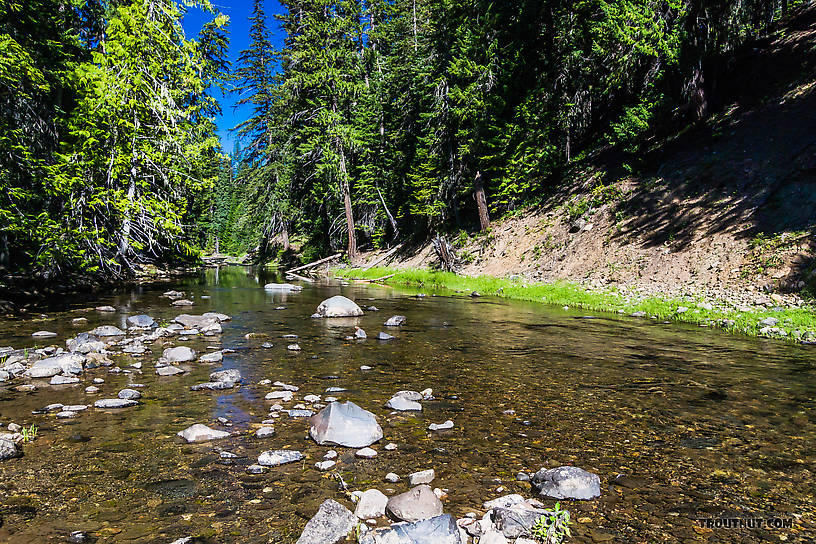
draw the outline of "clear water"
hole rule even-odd
[[[32,331],[53,329],[60,337],[38,345],[63,344],[65,339],[103,323],[123,326],[127,316],[144,312],[166,322],[181,313],[223,312],[232,316],[219,339],[180,341],[202,352],[209,343],[236,350],[219,365],[194,364],[194,371],[178,377],[155,377],[152,364],[165,346],[154,344],[142,360],[144,374],[109,374],[106,368],[85,372],[80,386],[41,386],[31,394],[0,387],[0,423],[37,424],[38,438],[24,447],[25,457],[0,463],[0,542],[63,542],[72,530],[88,531],[100,542],[166,543],[184,536],[199,535],[207,542],[293,542],[323,499],[334,498],[350,506],[334,475],[313,468],[328,449],[309,440],[307,420],[279,418],[274,438],[258,439],[252,434],[272,405],[263,396],[273,388],[257,385],[263,378],[299,385],[298,397],[338,386],[349,390],[338,395],[376,413],[386,433],[374,460],[355,459],[353,450],[341,449],[337,471],[352,490],[376,487],[389,494],[406,490],[408,483],[386,484],[384,475],[434,468],[438,476],[432,485],[448,490],[444,510],[459,516],[481,511],[481,502],[512,491],[532,496],[528,485],[514,480],[518,472],[571,463],[600,474],[605,494],[594,502],[564,502],[576,521],[571,542],[814,542],[814,473],[816,458],[816,375],[813,348],[726,335],[706,329],[598,314],[590,316],[547,306],[441,292],[418,298],[417,290],[332,282],[306,286],[303,292],[289,296],[264,292],[265,273],[234,266],[165,285],[136,289],[66,306],[41,318],[0,321],[0,346],[33,347]],[[96,398],[111,397],[132,381],[145,384],[141,406],[117,411],[89,410],[68,421],[31,412],[54,402],[91,404]],[[319,301],[339,293],[381,310],[353,320],[310,320]],[[788,529],[700,529],[697,518],[739,517],[794,518]],[[196,422],[220,428],[217,417],[229,418],[234,438],[197,445],[183,444],[174,434]],[[429,388],[436,397],[418,414],[391,414],[382,406],[397,390]],[[244,472],[262,450],[301,449],[307,460],[254,476]],[[221,367],[241,369],[245,385],[225,392],[188,391]],[[186,291],[198,303],[191,308],[175,308],[159,294],[170,288]],[[407,315],[407,323],[396,331],[381,326],[393,314]],[[454,430],[429,433],[428,424],[453,419]],[[93,377],[105,378],[100,395],[84,394]],[[365,342],[345,340],[357,324],[368,332]],[[297,334],[301,352],[288,352],[286,334]],[[103,304],[116,306],[117,314],[101,314],[87,308]],[[397,337],[388,343],[372,339],[381,329]],[[231,465],[221,461],[221,449],[240,455]],[[123,369],[136,360],[117,355],[115,362]],[[88,324],[73,327],[71,317],[87,316]],[[381,448],[388,441],[400,445],[393,453]],[[251,332],[267,334],[267,338],[244,339]]]

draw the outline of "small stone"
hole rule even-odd
[[[388,401],[385,406],[390,409],[398,411],[422,411],[422,405],[417,402],[408,399],[402,396],[395,396]]]
[[[257,464],[252,464],[254,465],[249,465],[246,470],[247,473],[252,474],[260,474],[266,471],[267,470],[266,468],[262,466]]]
[[[357,451],[355,454],[356,457],[361,458],[367,459],[371,459],[377,456],[377,451],[371,448],[367,447]]]
[[[388,319],[384,324],[385,326],[394,327],[403,325],[406,321],[406,317],[401,315],[395,315]]]
[[[257,438],[267,438],[272,436],[276,433],[274,427],[267,426],[259,428],[255,433]]]
[[[329,470],[335,466],[336,465],[336,461],[331,460],[327,460],[325,461],[319,462],[315,464],[316,468],[321,471],[325,471]]]
[[[448,430],[454,428],[454,423],[452,420],[448,420],[441,424],[437,424],[433,423],[428,426],[428,429],[431,431]]]
[[[95,378],[91,381],[96,384],[101,384],[105,382],[105,380],[101,378]]]
[[[49,331],[39,331],[32,333],[31,337],[38,338],[47,338],[56,337],[57,333]]]
[[[390,451],[395,451],[397,448],[397,444],[393,443],[389,443],[384,446],[384,448],[385,450]]]
[[[412,522],[432,518],[442,514],[443,507],[441,502],[430,487],[426,485],[420,485],[404,493],[391,497],[388,502],[387,506],[387,510],[390,515],[399,520]]]
[[[362,365],[361,367],[360,365],[360,370],[363,371],[371,370],[373,368],[371,367],[366,365]]]
[[[88,394],[94,394],[99,392],[100,390],[98,387],[94,386],[90,386],[85,388],[85,393]]]
[[[301,346],[300,348],[299,344],[291,344],[287,346],[287,349],[290,351],[301,351]]]
[[[141,398],[142,394],[138,391],[128,388],[120,390],[118,394],[118,398],[123,399],[136,400]]]
[[[410,485],[414,486],[422,484],[427,484],[431,482],[435,479],[435,473],[434,469],[427,469],[429,470],[420,471],[412,473],[408,476]]]
[[[276,450],[272,451],[264,451],[258,458],[258,464],[264,466],[277,466],[302,460],[303,456],[300,451],[292,450]]]
[[[156,369],[155,373],[160,376],[172,376],[184,373],[186,371],[176,366],[167,366],[161,367]]]
[[[334,450],[330,450],[326,452],[326,454],[322,457],[327,460],[332,460],[337,458],[338,456],[338,452]]]
[[[394,338],[395,337],[391,335],[384,332],[379,332],[378,336],[378,340],[386,341],[390,340]]]
[[[59,419],[68,419],[73,418],[77,416],[77,412],[72,411],[68,410],[64,410],[57,413],[56,416]]]
[[[395,474],[397,473],[390,472],[383,478],[388,482],[391,483],[395,483],[399,481],[400,479],[399,475]]]
[[[210,428],[202,424],[195,424],[177,433],[177,435],[181,437],[189,443],[196,443],[220,439],[226,438],[230,436],[230,433]]]
[[[96,311],[106,313],[111,313],[116,312],[116,308],[113,307],[108,305],[105,305],[101,306],[95,307]]]

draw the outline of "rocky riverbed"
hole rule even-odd
[[[814,534],[812,486],[808,484],[814,461],[814,379],[809,348],[700,332],[695,328],[577,313],[485,298],[419,296],[417,291],[332,284],[298,286],[271,282],[242,268],[218,269],[163,290],[141,289],[38,318],[0,322],[0,542],[253,542],[474,543],[530,542],[537,519],[564,519],[555,506],[570,511],[572,542],[756,542],[758,538],[807,543]],[[697,521],[725,516],[792,519],[785,529],[715,530]]]

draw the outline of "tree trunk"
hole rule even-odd
[[[341,183],[344,200],[345,213],[348,232],[348,254],[349,258],[352,262],[356,259],[357,255],[356,237],[355,228],[348,176],[346,165],[345,155],[342,143],[338,139],[337,143],[340,159],[340,171]]]
[[[220,246],[219,242],[220,242],[218,235],[216,235],[215,240],[215,254],[220,254]]]
[[[485,192],[482,180],[482,176],[480,172],[477,172],[474,182],[475,196],[480,220],[481,230],[484,231],[490,228],[490,222]]]
[[[394,231],[394,238],[399,238],[399,231],[398,226],[394,218],[388,208],[385,201],[383,196],[378,186],[375,185],[385,212]]]
[[[283,247],[284,251],[288,251],[290,248],[290,242],[288,229],[288,225],[286,221],[282,221],[282,228],[281,233],[283,241]]]

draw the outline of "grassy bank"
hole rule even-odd
[[[816,341],[816,312],[811,308],[787,308],[775,310],[762,307],[743,312],[737,310],[734,305],[723,301],[685,298],[681,299],[636,296],[624,294],[613,288],[589,291],[578,285],[566,282],[548,283],[529,283],[521,279],[506,279],[487,276],[470,277],[444,272],[421,269],[403,269],[373,268],[368,270],[356,269],[335,269],[334,274],[339,278],[372,280],[390,276],[383,283],[410,285],[434,289],[443,289],[468,295],[475,291],[481,295],[495,296],[518,300],[530,301],[665,320],[671,320],[704,326],[719,327],[731,332],[755,336],[782,338],[792,341]],[[776,323],[761,323],[768,318],[775,319]]]

